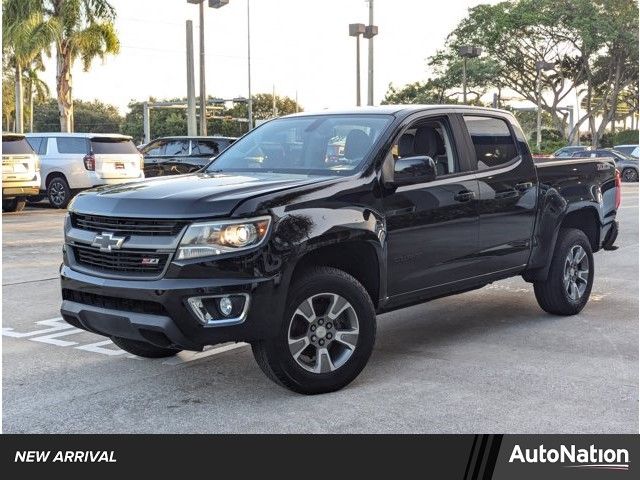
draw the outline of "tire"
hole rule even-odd
[[[372,301],[364,287],[353,277],[338,269],[326,267],[309,269],[294,279],[290,289],[284,315],[275,336],[252,344],[252,351],[259,366],[268,377],[277,383],[295,392],[306,394],[318,394],[336,391],[344,387],[356,378],[365,366],[373,350],[376,332],[376,317]]]
[[[2,204],[3,212],[18,212],[22,211],[25,207],[26,201],[25,197],[17,197],[7,200],[3,200]]]
[[[182,350],[170,348],[159,347],[146,342],[139,341],[117,337],[111,337],[111,339],[115,345],[129,353],[140,357],[149,358],[164,358],[174,356]]]
[[[638,171],[632,168],[624,168],[622,172],[622,177],[623,181],[628,182],[638,182]]]
[[[591,245],[585,234],[580,230],[569,228],[560,230],[557,240],[547,279],[544,281],[534,282],[535,295],[539,305],[546,312],[557,315],[574,315],[580,312],[586,304],[591,292],[594,276],[594,265]],[[577,257],[581,257],[580,262],[575,261]]]
[[[72,192],[65,178],[60,176],[55,176],[47,183],[47,197],[51,205],[55,208],[61,209],[66,208],[72,197]]]

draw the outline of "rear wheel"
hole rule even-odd
[[[585,306],[590,296],[594,275],[593,257],[590,243],[583,231],[575,229],[561,229],[559,233],[549,272],[546,281],[534,282],[534,289],[536,298],[541,308],[549,313],[559,315],[573,315],[579,313]]]
[[[174,356],[182,350],[169,348],[159,347],[149,343],[145,342],[122,338],[120,337],[111,337],[111,339],[115,345],[131,354],[146,358],[164,358]]]
[[[72,192],[65,178],[57,176],[52,178],[47,185],[47,196],[52,206],[56,208],[66,208],[72,197]]]
[[[625,182],[638,182],[638,171],[632,168],[625,168],[622,173],[622,177]]]
[[[254,343],[252,347],[255,359],[267,376],[276,382],[296,392],[307,394],[327,393],[341,389],[355,379],[367,363],[374,345],[376,329],[375,311],[369,295],[362,285],[353,277],[338,269],[324,267],[305,272],[292,284],[284,316],[279,328],[278,335],[273,338]]]
[[[25,197],[17,197],[7,200],[3,200],[2,204],[3,212],[17,212],[21,211],[25,208],[26,202]]]

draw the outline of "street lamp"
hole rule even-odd
[[[466,45],[460,47],[458,51],[459,55],[463,57],[463,103],[467,105],[467,72],[466,74],[467,66],[467,59],[472,58],[479,57],[482,52],[482,48],[473,46]]]
[[[204,30],[204,6],[205,0],[187,0],[187,3],[199,5],[199,33],[200,47],[199,51],[200,61],[200,70],[199,74],[200,88],[200,135],[207,136],[206,105],[206,93],[205,70]],[[219,8],[228,4],[230,0],[208,0],[208,6],[212,8]]]
[[[536,69],[536,102],[537,106],[536,111],[537,111],[536,128],[536,146],[539,153],[541,146],[541,77],[541,72],[551,70],[555,68],[555,64],[550,62],[542,61],[537,61],[535,65]]]
[[[356,105],[359,106],[361,105],[361,97],[360,62],[360,35],[363,35],[365,32],[365,25],[360,23],[353,24],[349,24],[349,35],[356,38]]]
[[[374,77],[374,61],[373,38],[374,36],[378,35],[378,26],[373,25],[374,17],[374,0],[366,0],[369,4],[369,25],[365,27],[364,38],[369,39],[368,50],[368,105],[372,106],[374,102],[373,99],[374,95],[373,91]]]

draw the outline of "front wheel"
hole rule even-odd
[[[25,197],[17,197],[7,200],[3,200],[2,204],[3,212],[18,212],[22,211],[25,207],[26,201]]]
[[[625,168],[622,173],[622,177],[625,182],[638,182],[638,171],[632,168]]]
[[[573,315],[579,313],[584,307],[589,299],[594,277],[594,266],[592,250],[589,240],[581,230],[568,228],[560,230],[547,279],[534,283],[535,296],[541,308],[549,313],[559,315]]]
[[[334,268],[322,267],[302,273],[292,284],[284,316],[275,337],[252,344],[252,348],[255,359],[266,375],[276,382],[298,393],[311,394],[327,393],[341,389],[355,379],[366,365],[374,346],[376,330],[375,311],[370,297],[364,288],[356,279],[344,272]]]
[[[140,357],[149,358],[164,358],[174,356],[182,350],[177,349],[161,347],[145,342],[133,340],[120,337],[111,337],[111,339],[115,345],[129,353]]]

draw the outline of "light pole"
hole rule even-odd
[[[458,51],[459,55],[463,57],[463,103],[467,105],[467,58],[474,58],[480,56],[482,52],[482,48],[478,47],[465,45],[460,47]]]
[[[349,35],[356,38],[356,105],[361,107],[361,91],[360,68],[360,35],[363,35],[365,32],[365,25],[360,23],[349,24]]]
[[[378,34],[378,26],[373,25],[374,17],[374,13],[373,6],[374,0],[367,0],[369,4],[369,25],[365,27],[364,38],[369,39],[368,46],[368,99],[367,104],[372,106],[374,102],[373,100],[374,92],[373,94],[374,76],[374,56],[373,37]]]
[[[191,20],[186,20],[186,38],[187,70],[187,129],[188,135],[192,136],[196,135],[197,130],[196,113],[195,88],[194,69],[193,46],[193,25]]]
[[[247,50],[248,72],[248,101],[247,105],[248,115],[248,128],[249,132],[253,127],[252,107],[251,78],[251,51],[250,28],[250,0],[247,0]]]
[[[544,61],[537,61],[535,65],[536,69],[536,109],[537,113],[536,122],[536,146],[539,153],[541,146],[541,77],[541,72],[544,70],[552,70],[555,66],[555,64]]]

